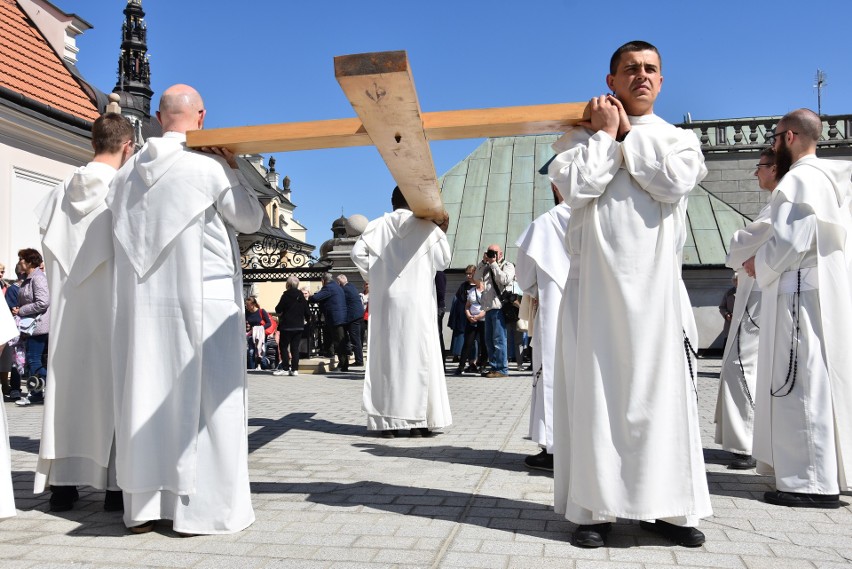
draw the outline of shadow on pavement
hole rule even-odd
[[[362,424],[343,424],[335,423],[321,419],[313,419],[315,413],[291,413],[278,419],[258,418],[249,418],[248,427],[262,427],[250,433],[248,437],[249,447],[249,453],[261,448],[292,429],[347,435],[363,435],[364,429]]]
[[[496,468],[516,472],[525,472],[532,476],[541,476],[552,477],[552,473],[526,468],[523,461],[529,455],[517,453],[508,453],[493,449],[475,449],[468,447],[458,447],[445,445],[427,446],[399,447],[373,443],[358,443],[353,446],[377,457],[400,457],[458,464]]]

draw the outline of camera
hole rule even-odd
[[[486,257],[489,259],[496,259],[497,257],[497,252],[492,250],[487,250],[486,253]]]

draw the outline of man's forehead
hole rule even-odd
[[[621,54],[618,66],[619,69],[630,63],[649,63],[659,67],[660,65],[660,58],[658,54],[652,50],[642,50],[640,51],[636,51],[626,52]]]

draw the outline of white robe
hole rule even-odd
[[[112,218],[105,202],[110,183],[117,171],[111,166],[97,161],[75,170],[73,175],[53,190],[35,209],[41,230],[45,264],[51,298],[50,347],[48,355],[45,401],[38,461],[34,481],[34,493],[42,493],[47,485],[73,486],[86,485],[101,489],[117,490],[113,469],[109,469],[115,427],[113,403],[111,332],[110,321],[113,268]]]
[[[15,516],[16,512],[11,474],[11,461],[7,422],[5,410],[5,406],[0,406],[0,519]],[[16,337],[19,333],[10,311],[0,307],[0,352],[5,343]]]
[[[774,472],[778,491],[831,494],[852,489],[852,417],[849,412],[849,403],[852,399],[852,352],[847,345],[852,333],[852,289],[849,270],[852,187],[852,164],[844,161],[822,160],[810,154],[795,162],[774,191],[770,202],[772,231],[770,239],[759,249],[755,258],[756,278],[763,292],[753,456],[758,460],[758,471],[767,474]],[[793,329],[797,318],[799,322],[798,340]],[[797,301],[795,292],[800,285],[802,290]]]
[[[750,455],[752,450],[757,360],[759,333],[761,291],[753,279],[742,270],[743,262],[754,255],[759,247],[768,239],[771,227],[768,221],[769,209],[767,205],[752,223],[737,232],[732,236],[727,259],[727,265],[737,271],[738,282],[729,335],[724,350],[715,417],[716,429],[715,440],[724,450],[739,454]]]
[[[565,203],[556,206],[533,221],[516,242],[518,248],[516,268],[516,281],[525,293],[538,299],[538,306],[532,334],[533,381],[529,433],[531,440],[552,453],[553,449],[553,377],[557,346],[560,338],[557,332],[557,321],[565,283],[569,272],[570,260],[564,245],[564,240],[571,209]]]
[[[452,420],[439,341],[435,328],[437,309],[434,282],[435,272],[448,268],[452,253],[445,235],[434,223],[417,218],[408,210],[397,210],[370,222],[351,252],[351,258],[370,285],[370,316],[368,326],[368,362],[365,377],[362,407],[367,416],[367,430],[382,430],[424,428],[442,428],[450,425]]]
[[[245,330],[239,258],[234,231],[251,232],[258,230],[264,213],[252,190],[221,158],[187,150],[182,134],[168,132],[161,138],[153,138],[118,171],[107,202],[114,216],[115,260],[115,324],[114,349],[117,475],[125,496],[124,522],[130,526],[158,519],[172,519],[175,531],[200,534],[230,533],[242,530],[254,521],[247,468],[247,406],[245,356]]]
[[[611,522],[617,517],[633,519],[663,519],[679,525],[695,526],[700,518],[712,515],[704,466],[697,411],[696,362],[686,351],[686,337],[695,350],[696,328],[681,275],[680,256],[685,239],[686,195],[707,174],[698,140],[693,133],[672,126],[655,116],[630,117],[632,130],[621,144],[602,132],[573,128],[553,146],[559,153],[549,166],[549,175],[572,210],[565,242],[572,262],[563,300],[563,356],[557,364],[554,391],[554,465],[555,510],[576,524]]]

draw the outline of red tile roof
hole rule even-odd
[[[97,108],[32,22],[14,0],[0,0],[0,84],[4,87],[59,110],[89,121],[94,121],[99,115]]]

